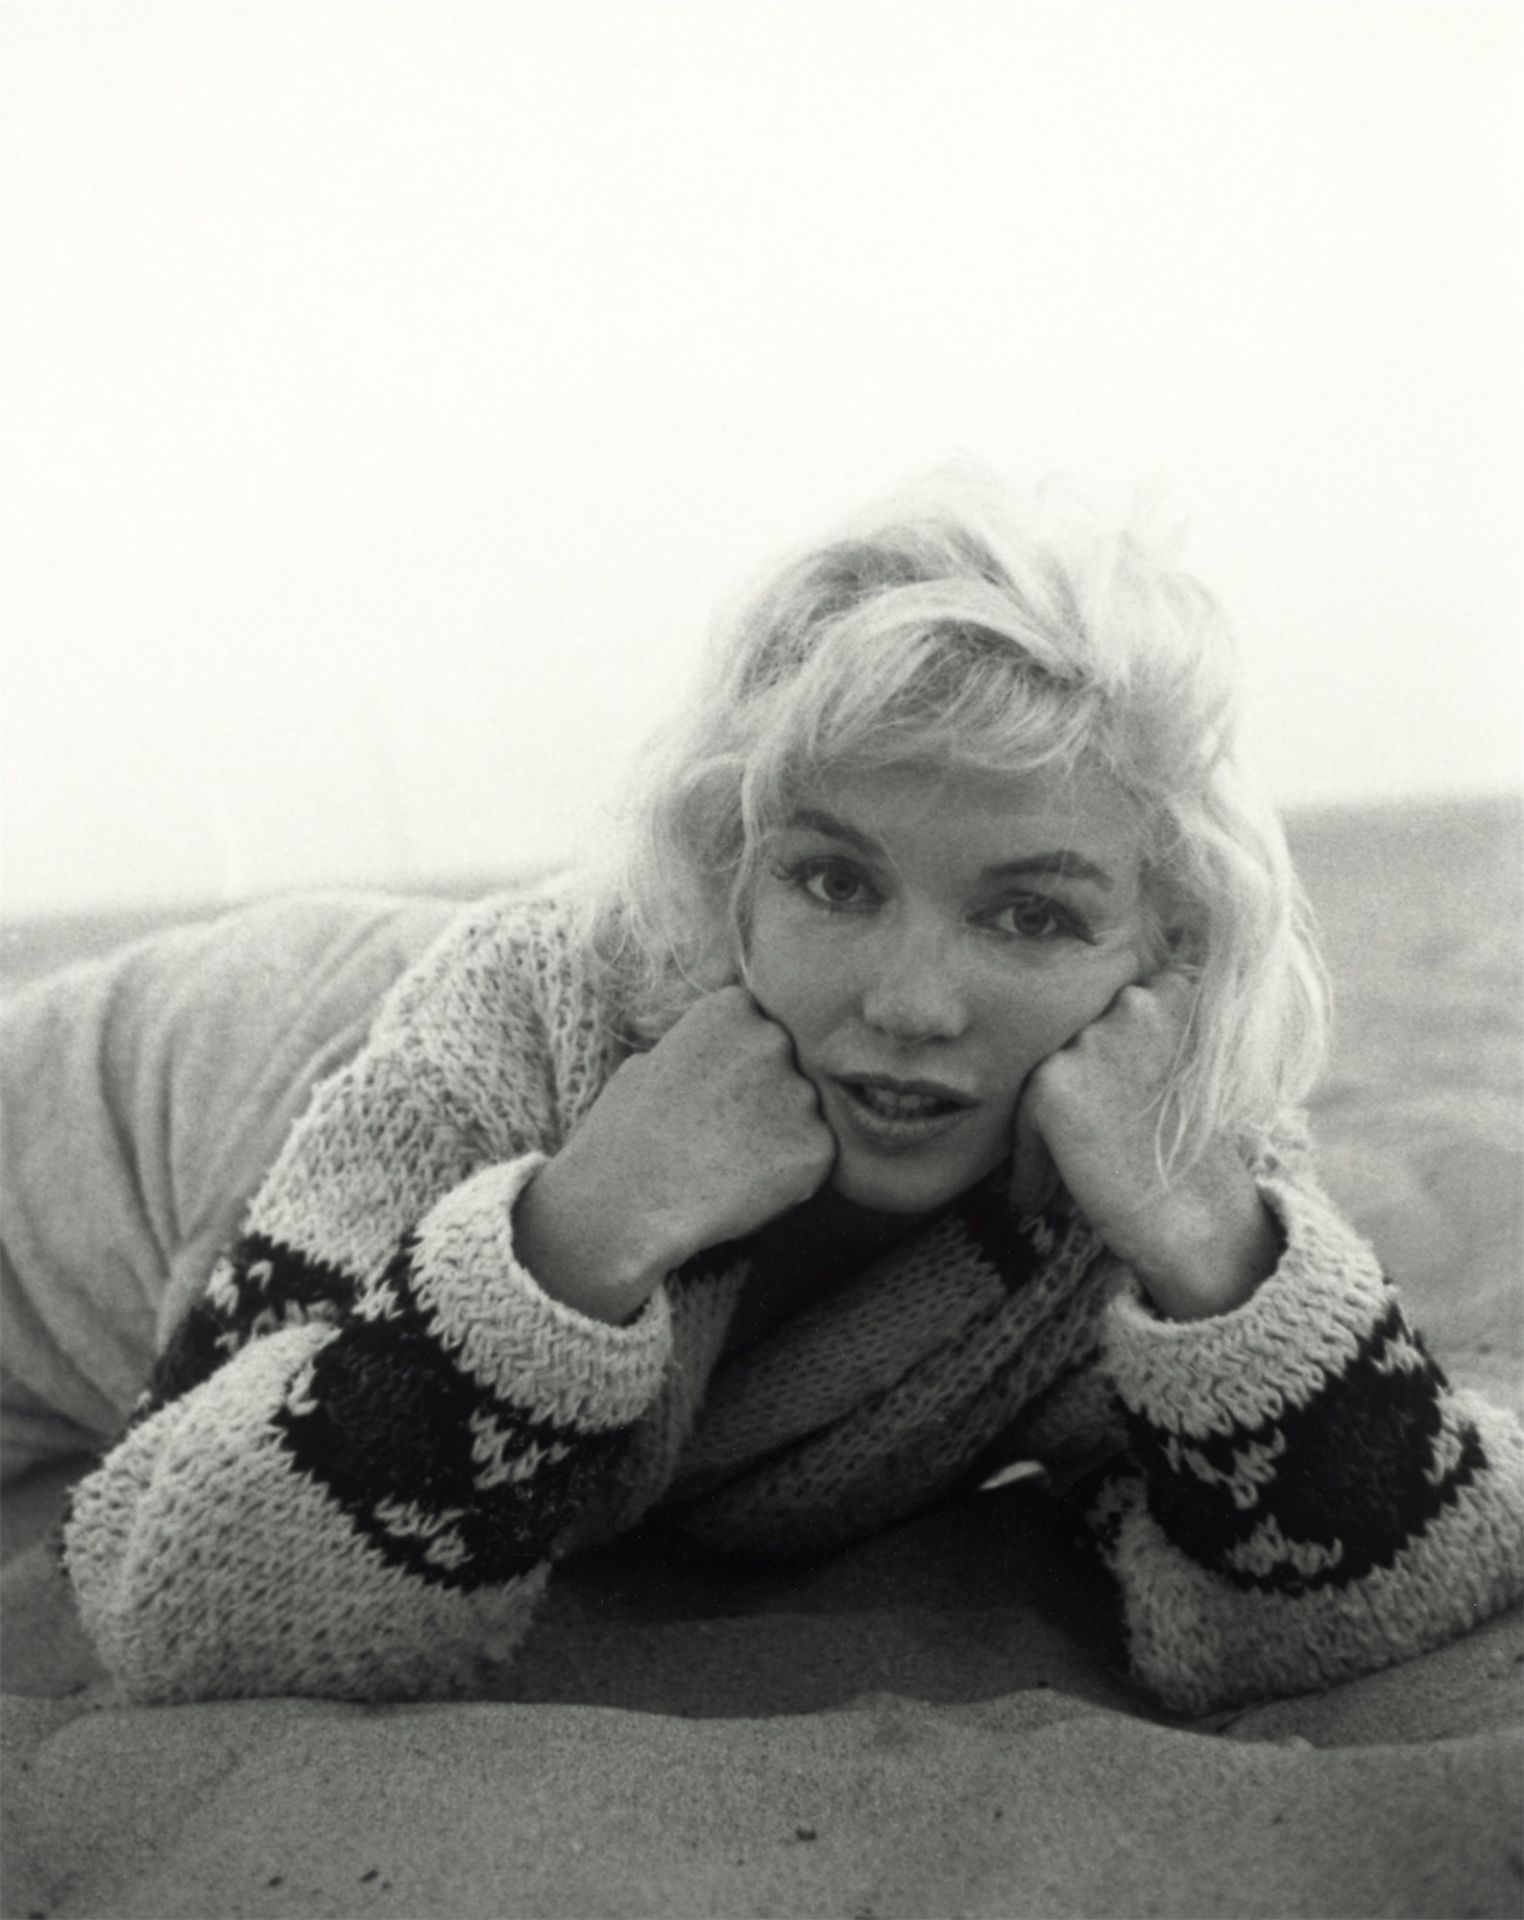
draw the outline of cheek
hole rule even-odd
[[[840,996],[836,972],[787,913],[759,902],[743,954],[742,979],[763,1011],[801,1041],[830,1023],[832,1003]]]
[[[987,1010],[984,1029],[993,1042],[1014,1094],[1036,1066],[1104,1014],[1121,988],[1138,980],[1143,970],[1137,954],[1129,949],[1089,964],[1031,974],[1006,988]]]

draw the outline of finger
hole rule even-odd
[[[786,1041],[789,1062],[794,1073],[811,1085],[799,1058],[797,1042],[790,1028],[769,1010],[748,984],[744,989],[755,1013]]]
[[[769,1008],[759,995],[750,979],[745,977],[743,972],[743,977],[735,989],[743,995],[752,1012],[762,1020],[785,1034],[789,1038],[791,1052],[797,1061],[797,1056],[792,1035],[784,1024]]]
[[[1183,1014],[1189,1012],[1193,1005],[1199,988],[1199,978],[1193,970],[1179,962],[1172,960],[1141,983],[1149,991],[1159,996],[1170,1008]]]
[[[1172,1042],[1172,1057],[1177,1061],[1186,1047],[1199,1004],[1199,981],[1177,967],[1168,969],[1149,984],[1149,989],[1154,995],[1164,1019],[1164,1027]]]

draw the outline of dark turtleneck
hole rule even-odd
[[[745,1245],[751,1264],[725,1341],[725,1353],[737,1352],[857,1274],[874,1259],[920,1228],[930,1215],[869,1210],[825,1188],[804,1205],[772,1221]]]

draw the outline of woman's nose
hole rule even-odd
[[[959,983],[956,964],[943,939],[928,929],[904,928],[888,933],[873,956],[862,996],[862,1016],[868,1025],[901,1042],[956,1039],[968,1025],[966,998]]]

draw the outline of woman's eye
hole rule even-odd
[[[1069,919],[1050,902],[1037,896],[1029,896],[1010,902],[1000,909],[991,922],[998,931],[1034,939],[1044,939],[1073,930]]]
[[[861,875],[844,863],[832,861],[813,863],[802,868],[797,875],[797,882],[811,898],[828,907],[843,908],[866,904],[870,898],[870,892]]]

